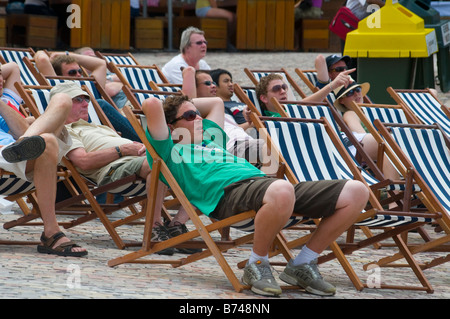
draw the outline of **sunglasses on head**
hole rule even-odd
[[[68,75],[71,76],[75,76],[78,72],[78,74],[82,75],[82,70],[81,68],[79,69],[72,69],[68,71]]]
[[[281,84],[283,85],[276,85],[271,88],[271,91],[275,93],[279,92],[282,89],[286,91],[288,90],[288,86],[285,84]]]
[[[188,121],[193,121],[196,119],[197,115],[200,116],[201,116],[200,112],[197,110],[189,110],[185,112],[180,116],[181,117],[176,118],[169,123],[170,124],[172,124],[182,119],[184,119]]]
[[[356,93],[362,92],[360,91],[362,90],[361,87],[357,87],[353,89],[352,89],[345,94],[347,96],[345,97],[350,97],[354,95]]]
[[[348,69],[346,66],[340,66],[342,67],[338,67],[330,69],[329,71],[331,72],[335,71],[333,72],[342,72]]]
[[[86,96],[77,96],[72,99],[73,101],[74,102],[81,103],[85,101],[88,103],[90,102],[90,98]]]
[[[201,41],[198,41],[194,42],[195,44],[201,46],[199,45],[205,44],[206,45],[209,43],[205,40]]]
[[[205,81],[201,83],[204,84],[207,86],[215,85],[217,84],[213,81]]]

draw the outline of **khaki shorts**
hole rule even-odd
[[[119,180],[123,178],[134,174],[138,175],[145,159],[147,158],[144,156],[141,157],[137,157],[133,159],[126,162],[123,162],[116,166],[112,166],[108,172],[105,176],[99,183],[100,186]]]
[[[209,216],[220,220],[245,211],[252,210],[258,211],[262,207],[264,197],[267,189],[277,179],[269,177],[254,177],[256,178],[247,179],[231,184],[224,189],[225,193],[219,202],[216,208]],[[335,211],[337,200],[347,180],[324,180],[322,181],[304,182],[294,185],[296,200],[294,207],[294,212],[306,217],[315,218],[319,218],[331,216]]]

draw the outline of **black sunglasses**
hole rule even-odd
[[[189,110],[185,112],[180,116],[181,117],[176,118],[169,123],[170,124],[172,124],[182,119],[184,119],[188,121],[193,121],[196,119],[197,115],[200,116],[201,116],[200,112],[197,110]]]
[[[334,71],[337,72],[342,72],[348,69],[346,66],[343,66],[339,67],[333,68],[328,71],[332,72]]]
[[[285,84],[281,84],[283,85],[276,85],[271,88],[271,91],[275,93],[279,92],[282,89],[286,91],[288,90],[288,86]]]
[[[195,44],[201,46],[199,45],[205,44],[206,45],[209,43],[205,40],[201,41],[198,41],[194,42]]]
[[[82,74],[82,70],[81,68],[79,69],[72,69],[68,71],[68,75],[71,76],[75,76],[78,72],[81,76]]]
[[[205,81],[201,83],[205,84],[207,86],[215,85],[217,84],[213,81]]]
[[[72,102],[81,103],[85,101],[88,103],[90,103],[90,97],[84,96],[77,96],[71,99],[74,101]]]
[[[354,95],[356,93],[362,92],[360,91],[362,90],[361,87],[357,87],[353,89],[352,89],[345,94],[347,96],[345,97],[350,97]]]

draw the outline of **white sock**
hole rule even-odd
[[[319,254],[311,250],[310,250],[305,244],[300,252],[296,257],[293,262],[294,265],[296,266],[301,264],[305,264],[309,263],[314,260],[319,256]]]
[[[259,260],[264,260],[268,261],[268,255],[264,256],[260,256],[257,254],[253,252],[253,250],[252,249],[250,257],[248,261],[248,264],[254,263],[258,261]]]

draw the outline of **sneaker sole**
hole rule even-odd
[[[291,285],[300,287],[309,293],[321,296],[332,296],[336,293],[334,292],[322,292],[324,291],[317,290],[309,286],[304,286],[298,282],[296,278],[289,275],[284,272],[282,272],[279,277],[281,280]]]
[[[278,296],[283,292],[277,289],[272,289],[268,288],[267,291],[258,289],[249,283],[247,283],[242,277],[241,281],[245,284],[251,286],[250,290],[255,293],[260,295],[267,296],[277,297]]]
[[[6,147],[2,151],[2,155],[7,162],[14,163],[36,159],[38,157],[44,152],[46,145],[45,140],[40,136],[32,136],[30,137],[26,137]]]

